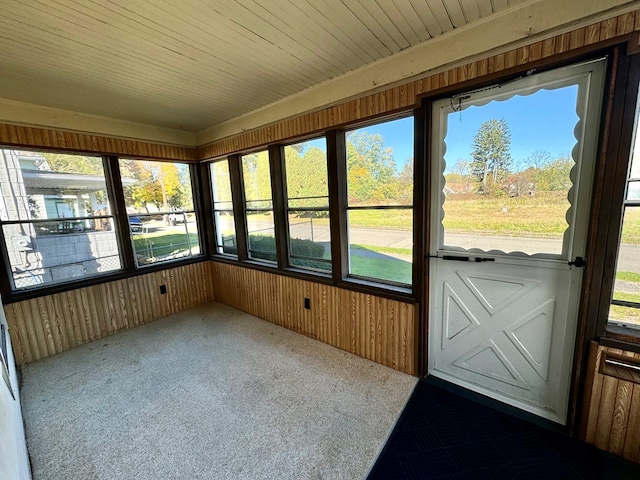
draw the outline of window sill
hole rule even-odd
[[[614,325],[609,325],[605,334],[605,336],[600,337],[599,342],[601,345],[613,348],[616,348],[637,353],[640,353],[640,329]]]

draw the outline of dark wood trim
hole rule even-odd
[[[280,145],[271,145],[268,150],[270,165],[270,172],[272,195],[272,199],[274,218],[274,228],[277,260],[277,264],[280,269],[290,266],[290,257],[288,236],[289,234],[288,217],[285,205],[287,201],[286,192],[286,174],[284,162],[284,147]]]
[[[601,279],[594,338],[605,334],[614,284],[623,211],[624,196],[628,166],[632,145],[638,86],[640,78],[640,57],[628,57],[619,52],[615,89],[610,112],[611,118],[607,141],[606,166],[603,176],[603,194],[598,205],[603,214],[602,238],[597,246],[603,263],[602,268],[593,273]]]
[[[11,265],[6,246],[6,242],[4,234],[4,229],[2,224],[0,224],[0,253],[3,267],[0,270],[0,293],[2,296],[2,302],[4,303],[6,298],[11,296],[13,282],[12,281],[12,276]]]
[[[634,32],[630,37],[626,45],[626,55],[633,55],[640,54],[640,32]]]
[[[247,222],[245,211],[245,195],[244,191],[241,159],[240,155],[229,155],[228,161],[231,185],[232,200],[234,215],[234,221],[236,233],[237,253],[239,261],[246,261],[249,257],[248,247]]]
[[[348,276],[348,270],[349,254],[348,250],[347,207],[347,187],[346,142],[345,132],[340,130],[328,131],[326,136],[327,146],[327,159],[329,195],[330,227],[332,263],[333,280],[336,284]]]
[[[601,123],[597,162],[595,170],[588,238],[587,254],[588,262],[583,281],[583,288],[579,314],[569,408],[569,422],[572,433],[577,434],[583,420],[579,417],[584,413],[579,404],[585,395],[586,379],[591,373],[585,369],[588,363],[589,345],[591,341],[605,334],[615,274],[625,184],[633,132],[640,67],[639,57],[629,57],[625,55],[623,46],[618,46],[610,52]]]
[[[430,166],[431,130],[431,101],[424,101],[422,106],[415,111],[414,122],[414,177],[413,184],[414,212],[413,234],[414,242],[414,266],[413,293],[419,303],[418,310],[418,360],[417,367],[419,376],[426,376],[429,371],[428,358],[429,348],[429,328],[428,317],[429,307],[428,282],[429,264],[428,260],[429,244],[429,223],[431,203],[430,188],[431,170]]]
[[[135,256],[131,239],[129,222],[121,179],[119,160],[117,156],[104,156],[103,160],[107,189],[111,205],[111,212],[114,217],[114,224],[122,268],[127,272],[132,272],[136,269]]]
[[[602,337],[597,341],[601,345],[636,353],[640,353],[640,338],[637,331],[633,332],[620,333],[617,331],[608,331],[606,337]]]
[[[414,111],[414,183],[413,192],[414,200],[413,209],[413,241],[414,245],[413,266],[413,294],[418,303],[417,334],[418,344],[417,353],[417,367],[419,376],[426,376],[428,372],[428,341],[425,288],[425,262],[427,245],[425,241],[429,228],[426,222],[427,194],[429,190],[426,183],[428,140],[430,136],[430,102],[427,102],[427,106],[422,106]]]
[[[211,255],[216,250],[216,237],[215,224],[213,214],[210,164],[193,164],[189,166],[191,177],[191,185],[193,193],[194,207],[196,211],[196,215],[201,252],[207,256]]]

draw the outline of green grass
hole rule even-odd
[[[351,274],[365,277],[402,283],[407,284],[411,284],[412,280],[412,267],[411,263],[397,259],[367,258],[354,255],[350,256],[351,268]]]
[[[630,272],[626,272],[622,271],[624,272],[617,272],[616,275],[616,279],[621,280],[627,281],[636,282],[640,283],[640,273]]]
[[[136,252],[144,252],[145,256],[169,255],[185,251],[189,249],[188,241],[192,247],[198,247],[198,235],[195,233],[190,233],[188,236],[184,233],[176,233],[156,232],[152,233],[139,235],[133,235],[133,241]]]
[[[413,253],[413,249],[392,247],[376,246],[371,246],[365,245],[353,244],[349,247],[352,249],[361,250],[369,250],[382,253],[392,253],[411,256]]]

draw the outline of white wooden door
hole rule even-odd
[[[566,419],[577,315],[583,269],[569,263],[584,257],[604,74],[606,59],[529,76],[497,87],[433,102],[431,243],[430,247],[429,374],[564,425]],[[464,155],[463,143],[471,150],[467,163],[451,156]],[[496,131],[501,131],[500,137],[507,148],[497,148]],[[546,147],[568,151],[542,153]],[[527,158],[524,154],[539,145]]]

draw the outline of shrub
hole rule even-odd
[[[250,243],[254,252],[252,256],[256,259],[261,259],[276,262],[277,260],[275,238],[270,236],[254,235],[250,235]],[[290,249],[292,255],[316,258],[324,258],[325,246],[310,240],[292,238],[290,241]],[[237,249],[235,235],[223,236],[223,252],[230,254],[237,255]],[[328,264],[308,259],[297,258],[294,265],[326,270]]]

